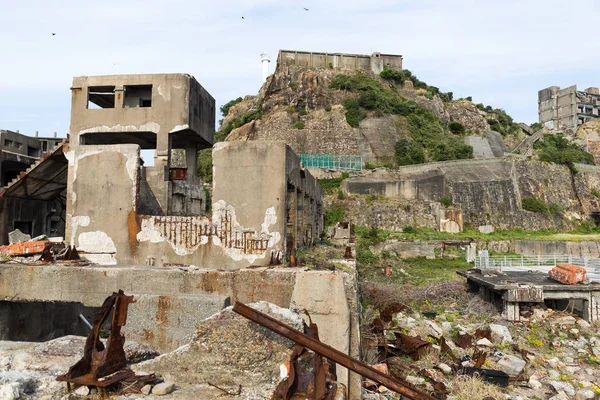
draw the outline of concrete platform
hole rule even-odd
[[[162,353],[173,350],[189,341],[195,332],[197,323],[236,301],[247,303],[266,301],[282,307],[308,311],[312,319],[319,327],[319,335],[322,341],[341,351],[354,357],[359,357],[360,334],[359,329],[360,308],[355,272],[309,270],[305,268],[271,268],[265,267],[236,270],[219,270],[190,267],[106,266],[69,266],[56,264],[38,265],[9,264],[0,264],[0,300],[12,302],[52,302],[79,303],[89,307],[99,307],[105,298],[118,289],[124,290],[126,294],[133,294],[138,302],[130,306],[127,323],[123,330],[128,340],[151,344]],[[360,378],[355,374],[349,374],[345,368],[338,366],[338,379],[350,385],[350,391],[360,395]]]
[[[466,271],[459,271],[458,274],[466,278],[472,291],[478,291],[485,300],[492,302],[502,301],[503,313],[508,320],[516,321],[520,319],[520,306],[527,303],[543,303],[547,300],[574,300],[581,304],[582,317],[591,323],[600,319],[600,284],[594,282],[590,284],[583,284],[565,285],[550,279],[546,273],[538,272],[507,271],[499,272],[474,269]]]

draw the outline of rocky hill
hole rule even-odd
[[[269,77],[257,96],[250,96],[230,102],[222,110],[226,115],[217,134],[217,140],[284,140],[298,153],[323,154],[360,155],[364,160],[375,165],[395,166],[398,162],[397,155],[404,148],[409,158],[403,164],[411,164],[416,162],[471,158],[481,158],[477,150],[470,150],[470,145],[486,138],[484,134],[491,131],[498,132],[509,150],[524,138],[522,130],[504,111],[474,103],[469,99],[452,100],[452,93],[441,93],[438,88],[425,84],[408,71],[385,71],[380,76],[341,69],[278,66],[274,74]]]

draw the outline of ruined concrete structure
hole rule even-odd
[[[55,138],[44,141],[37,137],[30,137],[14,132],[3,130],[0,133],[0,174],[2,178],[2,187],[0,191],[0,241],[4,244],[8,243],[8,233],[18,228],[21,232],[34,236],[44,235],[51,236],[63,236],[65,227],[66,165],[61,146],[55,147],[56,142],[60,143],[65,139]],[[38,165],[45,160],[43,167]],[[48,153],[43,149],[51,149]],[[22,176],[27,171],[26,177]]]
[[[336,68],[354,70],[370,71],[376,74],[381,73],[385,68],[389,69],[402,70],[402,55],[396,55],[382,54],[377,52],[370,55],[364,55],[337,53],[324,53],[288,50],[280,50],[277,61],[278,65],[284,65],[308,67],[323,68]]]
[[[549,87],[538,92],[538,106],[539,122],[551,130],[575,130],[580,125],[591,120],[597,119],[600,115],[600,93],[599,88],[595,87],[588,88],[583,91],[576,90],[578,86],[575,85],[562,89],[556,86]]]
[[[283,261],[299,246],[310,246],[322,233],[322,193],[317,182],[302,166],[298,156],[283,142],[222,142],[213,149],[214,174],[212,216],[205,216],[205,191],[196,173],[197,151],[212,144],[214,131],[214,100],[191,76],[182,74],[88,77],[75,78],[72,86],[71,141],[51,151],[2,191],[1,200],[3,227],[0,232],[5,243],[8,231],[18,228],[27,233],[64,235],[67,243],[74,246],[90,260],[102,264],[125,264],[159,266],[188,265],[233,269],[256,265],[267,265]],[[155,149],[155,166],[145,166],[140,157],[140,149]]]
[[[154,215],[203,215],[206,207],[206,201],[202,185],[196,174],[197,151],[212,146],[215,120],[215,100],[192,76],[184,74],[157,74],[153,75],[118,75],[74,78],[72,86],[71,132],[71,150],[76,151],[81,146],[128,144],[138,145],[142,149],[155,149],[154,166],[145,166],[141,171],[140,209]]]
[[[347,194],[372,195],[381,195],[404,202],[404,206],[397,205],[391,216],[383,209],[374,210],[380,227],[401,229],[403,225],[414,225],[442,229],[442,219],[454,221],[460,226],[461,220],[475,228],[488,225],[501,229],[515,228],[532,229],[554,229],[571,230],[583,220],[588,220],[600,207],[598,199],[590,193],[600,181],[600,167],[577,164],[579,173],[572,175],[566,166],[539,162],[505,158],[488,160],[461,160],[405,166],[393,171],[377,170],[344,180],[341,187]],[[541,199],[549,206],[553,205],[563,212],[549,215],[523,210],[521,199],[532,196]],[[451,198],[454,209],[461,209],[461,215],[440,214],[440,200],[444,197]],[[415,214],[419,215],[429,213],[438,216],[437,220],[420,218],[411,220]],[[393,222],[397,215],[404,215],[404,220]],[[365,220],[358,217],[353,221],[359,225]],[[362,214],[368,214],[372,210],[366,209]]]

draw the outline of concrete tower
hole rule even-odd
[[[263,53],[262,55],[261,53],[262,71],[262,83],[266,82],[266,80],[269,74],[269,68],[270,58],[268,54]]]

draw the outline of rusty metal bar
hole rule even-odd
[[[251,308],[240,302],[236,302],[232,310],[237,313],[313,351],[318,354],[331,360],[353,371],[394,391],[411,399],[418,400],[435,400],[435,398],[414,388],[409,385],[380,372],[366,364],[351,357],[311,337],[288,326],[265,314]]]

